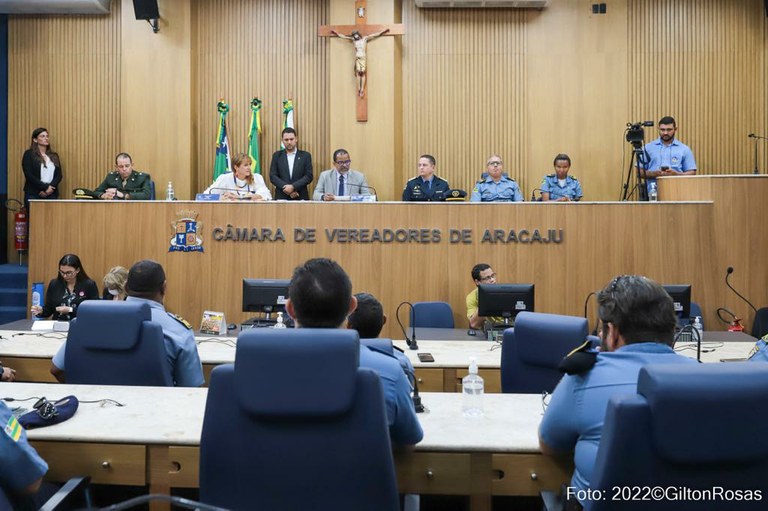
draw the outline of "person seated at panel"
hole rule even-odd
[[[0,363],[0,381],[7,382],[11,382],[15,381],[16,375],[16,371],[13,369],[4,365],[1,361]]]
[[[589,349],[587,343],[580,351],[579,356],[566,360],[566,373],[554,391],[539,428],[539,442],[543,454],[554,456],[574,456],[575,469],[570,485],[574,490],[583,491],[589,489],[608,402],[615,395],[636,394],[639,369],[648,364],[675,364],[698,363],[693,359],[678,354],[672,349],[677,318],[672,299],[658,283],[641,276],[618,276],[597,294],[601,349],[599,353]],[[590,501],[583,501],[579,503],[589,510]]]
[[[471,329],[483,329],[486,319],[496,323],[500,323],[505,320],[500,317],[486,317],[478,316],[479,303],[477,286],[481,284],[496,284],[496,274],[489,264],[483,263],[478,263],[472,268],[471,273],[472,278],[476,286],[466,297],[466,313]]]
[[[357,301],[351,292],[352,284],[347,274],[337,263],[329,259],[318,258],[309,260],[295,269],[289,287],[289,298],[286,302],[286,310],[295,321],[296,328],[342,328],[348,315],[356,309]],[[401,367],[395,358],[371,350],[361,344],[359,366],[374,370],[380,377],[383,388],[391,441],[399,445],[414,445],[423,439],[423,431],[416,415],[410,392],[411,388]]]
[[[580,201],[583,195],[582,189],[578,179],[568,174],[571,166],[571,159],[567,154],[561,153],[556,156],[553,163],[555,169],[555,173],[544,176],[541,186],[541,201],[556,201],[560,202],[571,201]]]
[[[273,199],[264,181],[263,177],[259,174],[253,174],[252,169],[252,160],[248,154],[240,152],[234,155],[232,159],[233,171],[220,175],[203,193],[207,194],[211,193],[220,195],[220,200],[232,201],[239,200],[264,201]]]
[[[66,321],[76,318],[78,306],[85,300],[99,299],[97,284],[89,278],[81,263],[80,258],[74,254],[66,254],[59,260],[59,269],[57,277],[50,281],[45,293],[44,306],[35,305],[31,306],[31,313],[38,318],[45,318],[52,317],[53,320]]]
[[[99,198],[106,200],[149,200],[151,196],[151,176],[147,173],[137,171],[133,169],[131,156],[127,153],[118,153],[115,159],[115,170],[108,173],[104,180],[94,191]]]
[[[470,198],[470,202],[519,202],[524,200],[523,196],[518,185],[515,180],[503,175],[503,163],[502,159],[499,155],[495,154],[489,157],[487,161],[487,176],[477,182]]]
[[[418,165],[418,175],[407,182],[402,195],[402,201],[443,201],[448,195],[450,186],[446,180],[440,177],[435,175],[436,160],[433,155],[426,154],[419,156]]]
[[[32,139],[29,149],[25,150],[22,159],[22,167],[25,178],[24,189],[24,204],[29,212],[29,199],[59,199],[59,184],[62,179],[62,170],[59,155],[50,147],[48,129],[40,127],[32,131]]]
[[[4,402],[0,401],[0,423],[4,429],[0,434],[0,486],[15,509],[37,509],[33,501],[33,496],[39,489],[42,483],[42,479],[48,470],[48,465],[28,442],[26,432]]]
[[[205,383],[193,331],[191,325],[182,318],[167,311],[163,306],[167,288],[166,276],[163,267],[157,262],[150,260],[143,260],[134,264],[129,271],[126,287],[127,301],[147,303],[151,311],[151,320],[161,325],[165,342],[165,349],[174,385],[178,387],[198,387]],[[65,383],[65,358],[66,340],[53,358],[50,371],[59,382]]]
[[[657,177],[670,176],[695,175],[697,171],[697,165],[691,149],[675,138],[677,128],[675,119],[670,116],[665,116],[658,121],[659,138],[650,142],[644,146],[643,158],[637,164],[639,175],[646,179],[646,186],[649,187],[651,183],[655,183]]]
[[[333,201],[338,196],[361,195],[371,195],[369,186],[363,173],[350,169],[351,159],[348,151],[344,149],[337,149],[333,154],[334,168],[322,172],[318,180],[317,185],[313,193],[313,200],[318,201]]]
[[[103,289],[102,300],[108,300],[121,301],[126,299],[127,295],[125,290],[128,276],[128,270],[121,266],[117,266],[110,269],[103,279]]]
[[[275,152],[270,163],[270,181],[275,187],[275,200],[309,200],[308,186],[313,180],[313,174],[312,155],[308,152],[297,149],[298,140],[296,130],[289,127],[282,130],[281,138],[284,149]]]

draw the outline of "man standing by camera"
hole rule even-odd
[[[675,138],[677,128],[675,119],[670,116],[666,116],[659,120],[658,127],[660,137],[644,146],[644,161],[637,164],[642,177],[646,179],[646,185],[650,190],[650,183],[655,182],[657,177],[668,176],[695,175],[697,171],[697,166],[692,152],[690,148]]]

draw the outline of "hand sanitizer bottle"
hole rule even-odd
[[[274,327],[274,328],[279,329],[283,329],[287,328],[285,324],[284,323],[283,313],[282,312],[278,312],[276,323]]]
[[[463,415],[469,417],[478,417],[483,415],[483,405],[484,383],[483,378],[479,376],[478,372],[477,361],[475,357],[470,357],[469,374],[463,378],[462,382],[463,392],[463,400],[462,407]]]

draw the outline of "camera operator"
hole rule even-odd
[[[650,185],[657,177],[664,176],[696,175],[697,170],[696,163],[691,149],[681,142],[675,139],[677,128],[674,118],[666,115],[658,122],[659,138],[645,145],[644,149],[645,155],[644,162],[638,162],[637,166],[642,177],[646,178],[646,186]]]

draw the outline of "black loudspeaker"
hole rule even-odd
[[[767,18],[768,16],[768,0],[764,0],[766,15]]]
[[[151,20],[160,18],[157,0],[133,0],[135,15],[136,20]]]

